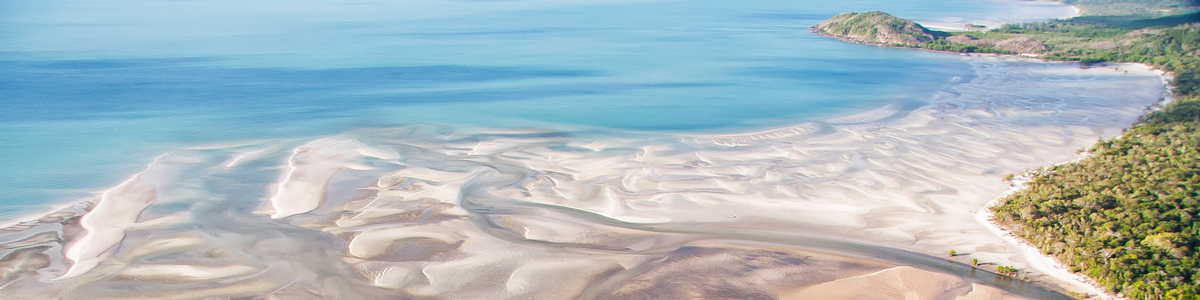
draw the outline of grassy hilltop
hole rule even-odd
[[[1196,0],[1062,0],[1080,7],[1086,16],[1065,20],[1006,25],[987,31],[943,32],[931,31],[915,23],[879,12],[841,14],[812,28],[814,32],[860,43],[971,53],[1019,54],[1063,61],[1077,61],[1085,66],[1110,62],[1141,62],[1173,74],[1174,102],[1146,116],[1123,135],[1094,145],[1091,156],[1081,162],[1037,171],[1028,186],[993,208],[998,222],[1076,271],[1092,277],[1110,291],[1132,299],[1200,299],[1200,184],[1200,22]]]
[[[849,12],[837,15],[811,28],[814,32],[844,40],[859,43],[896,46],[913,47],[930,43],[936,39],[933,32],[912,21],[895,17],[880,11],[871,11],[863,13]]]

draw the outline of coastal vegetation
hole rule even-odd
[[[1200,62],[1200,29],[1194,14],[1141,19],[1134,17],[1084,17],[1049,22],[1006,25],[989,33],[1028,36],[1045,44],[1048,48],[1038,54],[1047,59],[1077,61],[1085,65],[1113,62],[1143,63],[1173,73],[1174,101],[1142,118],[1139,123],[1119,137],[1098,143],[1090,151],[1090,156],[1076,163],[1052,167],[1037,171],[1025,189],[1010,196],[995,208],[996,220],[1045,252],[1055,257],[1075,271],[1088,275],[1109,291],[1134,299],[1198,299],[1200,293],[1200,225],[1196,222],[1200,212],[1200,98],[1198,93]]]
[[[873,11],[871,19],[844,14],[813,27],[816,33],[836,36],[843,32],[872,33],[843,39],[862,43],[957,52],[1015,54],[1064,61],[1078,61],[1085,67],[1112,62],[1143,63],[1173,74],[1174,101],[1144,116],[1121,136],[1095,144],[1088,157],[1076,163],[1051,167],[1031,172],[1026,188],[1013,194],[993,208],[996,221],[1077,272],[1090,276],[1109,291],[1133,299],[1200,299],[1200,175],[1200,22],[1200,14],[1195,13],[1196,0],[1065,0],[1067,4],[1078,5],[1087,16],[1036,23],[1010,24],[984,31],[941,32],[907,24],[904,20]],[[902,37],[927,34],[931,39],[899,44],[880,32],[892,33],[897,28],[905,30],[894,34]],[[996,271],[1006,274],[1018,271],[1006,265]],[[871,31],[871,26],[890,29]]]
[[[1192,94],[1180,97],[1165,108],[1144,117],[1144,122],[1119,137],[1099,143],[1091,151],[1091,156],[1077,163],[1057,166],[1037,171],[1024,189],[1012,195],[995,208],[996,220],[1042,250],[1070,266],[1071,270],[1091,276],[1108,290],[1136,299],[1196,299],[1200,292],[1200,250],[1200,223],[1196,223],[1200,208],[1200,100]]]
[[[1087,17],[1038,23],[1006,25],[990,33],[1028,36],[1045,44],[1048,48],[1038,54],[1047,59],[1078,61],[1085,65],[1109,62],[1131,62],[1144,63],[1173,74],[1174,102],[1146,116],[1122,136],[1098,143],[1090,150],[1091,156],[1077,163],[1052,167],[1037,172],[1025,189],[1009,197],[994,209],[997,221],[1007,226],[1024,239],[1068,265],[1072,270],[1090,276],[1110,291],[1135,299],[1196,299],[1200,293],[1200,252],[1194,251],[1200,244],[1200,225],[1196,222],[1200,207],[1200,102],[1197,98],[1198,79],[1196,70],[1200,69],[1200,30],[1195,23],[1195,14],[1144,19],[1121,17]]]

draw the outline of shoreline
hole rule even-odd
[[[1091,277],[1070,271],[1069,267],[1057,259],[1043,252],[1038,248],[996,221],[994,217],[996,213],[991,209],[1013,194],[1025,189],[1028,182],[1036,171],[1027,171],[1013,177],[1009,182],[1012,186],[1002,194],[985,204],[974,216],[977,221],[998,237],[1002,238],[1005,242],[1017,246],[1021,251],[1015,254],[1021,255],[1028,264],[1028,268],[1036,270],[1042,274],[1063,283],[1069,283],[1075,287],[1084,289],[1087,296],[1083,299],[1126,300],[1109,292]],[[1083,152],[1071,160],[1056,164],[1053,166],[1077,163],[1091,156],[1089,152]]]
[[[1106,288],[1093,278],[1084,274],[1070,271],[1070,267],[1054,257],[1041,251],[1038,247],[1029,242],[995,220],[995,212],[991,209],[1010,196],[1025,189],[1030,179],[1035,176],[1038,170],[1028,170],[1018,174],[1009,182],[1012,186],[1002,194],[985,204],[975,215],[975,219],[1008,243],[1015,245],[1022,250],[1020,254],[1030,263],[1030,267],[1049,277],[1086,289],[1087,299],[1097,298],[1107,300],[1127,300],[1129,299],[1111,293]],[[1163,84],[1161,93],[1162,97],[1145,112],[1143,116],[1157,110],[1170,103],[1173,99],[1173,92],[1170,80],[1172,73],[1163,71],[1146,64],[1122,62],[1117,64],[1126,64],[1142,66],[1158,75]],[[1073,159],[1045,167],[1065,165],[1078,163],[1091,157],[1091,152],[1081,152]],[[1126,128],[1132,128],[1139,125],[1135,123]],[[1050,60],[1044,60],[1048,62],[1058,62]]]
[[[1038,248],[994,220],[994,213],[991,208],[1009,196],[1025,188],[1025,182],[1015,179],[1010,183],[1015,184],[1002,194],[989,202],[976,212],[975,219],[994,234],[1002,239],[1007,243],[1018,246],[1017,254],[1021,256],[1029,267],[1056,281],[1061,285],[1067,283],[1078,289],[1083,289],[1087,295],[1101,299],[1112,300],[1127,300],[1109,292],[1092,277],[1070,271],[1069,267],[1054,257],[1044,253]],[[1163,71],[1146,64],[1140,63],[1117,62],[1112,64],[1129,64],[1142,66],[1155,73],[1163,84],[1161,93],[1162,97],[1154,104],[1147,107],[1151,110],[1156,110],[1169,103],[1173,100],[1173,92],[1169,82],[1173,73]],[[973,53],[934,50],[917,47],[905,47],[868,42],[831,34],[814,26],[809,28],[814,34],[852,43],[882,47],[912,49],[936,52],[955,53],[968,56]],[[1036,59],[1048,63],[1056,62],[1063,63],[1071,63],[1071,61],[1062,61],[1046,59],[1040,59],[1019,54],[975,53],[980,56],[987,54],[994,57],[1012,57],[1022,59]],[[1056,165],[1076,163],[1088,157],[1086,151],[1073,159]],[[1075,13],[1070,18],[1079,16],[1082,12],[1077,6],[1071,6]],[[1135,123],[1126,128],[1131,128],[1138,124]],[[1150,112],[1144,110],[1142,116]],[[1102,67],[1110,67],[1107,63]]]
[[[1019,191],[1025,187],[1024,183],[1013,179],[1014,186],[987,203],[975,213],[975,219],[995,235],[1010,244],[1017,246],[1021,250],[1013,254],[1020,255],[1029,267],[1054,280],[1060,285],[1067,283],[1076,288],[1081,288],[1091,297],[1109,300],[1127,300],[1108,291],[1094,279],[1083,274],[1071,272],[1069,268],[1056,258],[1045,253],[994,220],[994,213],[991,208],[1010,195]],[[814,26],[809,28],[814,34],[852,43],[882,47],[949,53],[970,56],[974,54],[981,57],[989,56],[999,58],[1015,58],[1021,60],[1036,60],[1046,63],[1079,63],[1068,61],[1061,61],[1025,56],[1020,54],[972,53],[926,49],[918,47],[906,47],[867,42],[831,34]],[[1147,107],[1151,110],[1157,110],[1173,100],[1173,92],[1169,81],[1173,74],[1143,63],[1116,62],[1102,64],[1101,67],[1107,68],[1114,64],[1118,65],[1125,64],[1141,66],[1156,74],[1162,83],[1161,98],[1155,103]],[[1076,163],[1088,157],[1085,151],[1074,159],[1053,165]],[[1075,13],[1070,17],[1078,17],[1082,12],[1077,6],[1071,6]],[[1142,115],[1148,114],[1150,110],[1144,110]],[[1132,128],[1136,123],[1125,128]],[[1087,67],[1080,68],[1094,68],[1097,66]]]
[[[1108,291],[1091,277],[1079,273],[1071,272],[1069,268],[1056,258],[1045,253],[994,220],[994,213],[991,208],[1009,196],[1025,188],[1024,183],[1015,179],[1011,182],[1015,185],[987,203],[975,213],[975,219],[995,235],[1009,244],[1017,246],[1019,250],[1015,254],[1020,255],[1029,267],[1061,284],[1065,283],[1084,290],[1086,294],[1106,300],[1127,300]],[[845,42],[891,48],[910,49],[935,52],[952,53],[969,56],[973,54],[982,57],[986,55],[999,58],[1016,58],[1022,60],[1030,60],[1034,59],[1047,63],[1073,63],[1069,61],[1062,61],[1029,57],[1019,54],[977,53],[969,53],[926,49],[918,47],[903,47],[862,41],[831,34],[815,26],[808,28],[815,34],[836,39]],[[1161,98],[1154,104],[1147,107],[1152,110],[1156,110],[1169,103],[1173,98],[1170,82],[1173,73],[1163,71],[1146,64],[1140,63],[1117,62],[1101,65],[1107,69],[1112,64],[1127,64],[1141,66],[1156,74],[1162,83]],[[1087,158],[1086,151],[1073,159],[1056,165],[1075,163]],[[1074,18],[1080,14],[1079,7],[1071,6],[1075,11]],[[1150,112],[1144,110],[1142,116]],[[1125,128],[1132,128],[1136,123]]]

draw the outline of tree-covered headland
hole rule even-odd
[[[1039,171],[1023,190],[1010,196],[994,209],[997,221],[1076,271],[1090,276],[1110,291],[1132,299],[1200,299],[1200,222],[1200,106],[1198,70],[1200,66],[1200,31],[1192,15],[1185,18],[1167,16],[1159,19],[1186,20],[1190,22],[1176,25],[1162,20],[1103,17],[1027,24],[1008,25],[987,33],[1002,35],[1035,35],[1048,46],[1042,57],[1060,60],[1074,60],[1086,64],[1109,62],[1140,62],[1173,73],[1174,101],[1146,116],[1122,136],[1095,144],[1089,157],[1077,163],[1058,166]]]
[[[1113,62],[1144,63],[1173,74],[1174,101],[1147,115],[1121,136],[1094,145],[1088,157],[1078,162],[1035,171],[1027,186],[992,208],[997,222],[1078,272],[1090,276],[1111,292],[1133,299],[1200,299],[1200,185],[1200,15],[1196,0],[1066,0],[1062,2],[1080,7],[1085,15],[1065,20],[1005,25],[997,29],[942,32],[909,26],[904,21],[881,12],[845,13],[813,27],[814,32],[862,43],[956,52],[1014,54],[1064,61],[1078,61],[1084,66]],[[901,41],[881,37],[881,32],[901,36],[929,36]],[[888,30],[871,30],[880,26],[892,28]]]

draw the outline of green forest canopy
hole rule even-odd
[[[1147,18],[1144,9],[1133,16],[1084,17],[1068,20],[1008,25],[979,35],[1027,35],[1047,46],[1041,57],[1092,64],[1107,62],[1140,62],[1174,73],[1175,101],[1161,110],[1151,113],[1123,135],[1093,146],[1090,157],[1074,164],[1058,166],[1039,171],[1025,189],[1012,195],[994,208],[996,220],[1045,252],[1056,257],[1075,271],[1091,276],[1111,291],[1133,299],[1200,299],[1200,225],[1196,222],[1200,208],[1200,98],[1198,94],[1200,59],[1200,33],[1195,13]],[[1100,2],[1114,3],[1114,10],[1140,1],[1088,1],[1093,5]],[[1086,12],[1107,11],[1103,9],[1085,7]],[[1183,1],[1143,1],[1157,4]]]

